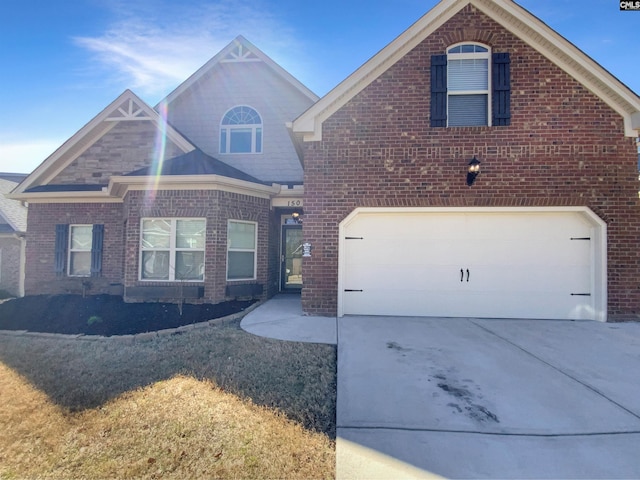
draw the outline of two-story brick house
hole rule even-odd
[[[131,92],[125,92],[36,169],[14,192],[12,197],[29,201],[25,288],[27,294],[79,291],[122,293],[127,300],[173,298],[179,292],[198,301],[218,302],[242,294],[265,298],[281,290],[302,288],[303,311],[321,315],[367,314],[588,319],[602,320],[634,317],[640,312],[638,171],[634,140],[640,128],[640,98],[560,35],[511,0],[444,0],[320,100],[243,37],[235,40],[153,109]]]
[[[512,0],[444,0],[293,122],[293,132],[304,137],[305,241],[311,243],[313,255],[305,263],[302,299],[305,312],[326,315],[362,314],[537,318],[614,319],[640,313],[640,211],[635,143],[640,125],[640,98],[582,52]]]

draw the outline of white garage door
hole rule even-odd
[[[478,211],[359,211],[348,218],[341,227],[340,284],[341,314],[465,317],[491,318],[590,319],[602,319],[602,287],[599,283],[603,266],[598,251],[604,244],[600,225],[591,216],[579,211],[487,210]]]

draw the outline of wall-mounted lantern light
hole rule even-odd
[[[302,219],[299,212],[293,212],[290,217],[285,219],[285,224],[289,225],[296,224],[302,224]]]
[[[471,186],[480,172],[480,166],[481,162],[474,156],[472,160],[468,163],[468,170],[466,182],[468,186]]]

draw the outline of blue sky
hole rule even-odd
[[[320,96],[324,95],[433,7],[437,0],[396,0],[389,2],[354,0],[306,2],[283,0],[260,0],[245,2],[222,0],[76,0],[62,1],[40,0],[2,0],[3,12],[0,18],[0,129],[0,171],[29,173],[128,87],[152,107],[240,33]],[[640,63],[636,57],[640,37],[640,12],[620,12],[618,0],[518,0],[520,4],[581,49],[634,91],[640,94]]]

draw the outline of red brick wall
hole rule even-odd
[[[123,216],[122,203],[104,203],[78,204],[56,203],[46,204],[34,203],[29,205],[26,250],[25,281],[25,295],[72,293],[82,293],[82,280],[91,282],[90,294],[109,293],[110,283],[121,283],[123,274],[123,254],[122,250],[123,230]],[[74,277],[57,277],[54,271],[55,228],[56,224],[104,224],[104,239],[101,277],[82,278]]]
[[[91,281],[90,294],[113,293],[112,284],[122,284],[128,286],[152,286],[175,285],[171,282],[142,282],[138,281],[140,228],[140,219],[144,217],[201,217],[207,219],[205,281],[188,285],[202,285],[205,289],[203,301],[217,303],[226,299],[226,287],[227,223],[228,219],[254,221],[258,223],[257,280],[245,282],[229,282],[229,284],[259,283],[265,286],[264,298],[271,289],[270,284],[278,284],[273,269],[273,253],[269,251],[270,227],[270,201],[239,194],[216,191],[186,191],[159,191],[152,197],[143,191],[133,191],[128,194],[124,203],[94,204],[33,204],[29,206],[26,257],[26,272],[25,289],[27,295],[44,294],[81,293],[83,280]],[[82,278],[55,275],[54,268],[55,225],[60,224],[105,224],[102,270],[101,277]]]
[[[305,261],[303,307],[308,314],[335,315],[337,307],[338,224],[356,207],[405,206],[552,206],[586,205],[601,216],[608,224],[608,276],[610,317],[640,313],[639,253],[637,249],[639,217],[637,157],[633,139],[624,137],[622,118],[595,96],[540,54],[471,6],[468,6],[414,49],[323,123],[323,141],[305,143],[305,211],[304,238],[313,245],[313,256]],[[477,41],[489,45],[494,52],[509,52],[511,56],[511,125],[506,127],[475,127],[433,128],[429,127],[430,57],[434,54],[443,54],[448,46],[461,41]],[[471,189],[465,184],[467,163],[474,155],[482,161],[482,173]]]
[[[125,121],[117,124],[107,133],[93,144],[53,179],[50,183],[55,184],[107,184],[111,176],[125,174],[140,168],[149,166],[162,153],[165,158],[169,159],[184,153],[170,139],[166,139],[163,152],[158,152],[160,131],[156,125],[149,121]]]
[[[207,219],[205,281],[201,283],[189,282],[189,285],[205,285],[204,301],[215,303],[226,300],[225,291],[227,284],[259,283],[264,285],[266,294],[269,282],[269,267],[268,252],[270,216],[270,201],[240,194],[218,191],[158,191],[152,196],[146,191],[131,191],[125,199],[125,212],[127,219],[125,250],[125,272],[124,281],[125,287],[136,286],[144,286],[171,285],[176,283],[139,281],[139,255],[140,219],[144,217],[200,217]],[[255,221],[258,226],[257,279],[253,281],[241,282],[226,282],[227,224],[229,219]]]

